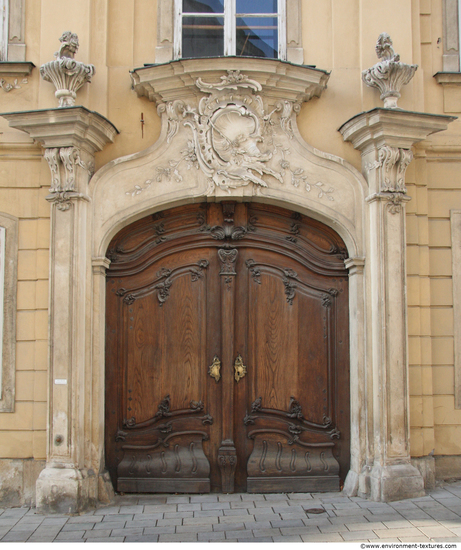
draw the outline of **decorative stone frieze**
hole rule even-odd
[[[7,81],[3,78],[0,78],[0,88],[2,88],[4,92],[8,93],[13,90],[16,89],[21,89],[23,85],[28,84],[28,79],[24,78],[19,82],[17,78],[11,83]]]
[[[177,156],[158,168],[155,176],[126,191],[127,195],[135,196],[149,188],[153,182],[170,181],[182,182],[186,169],[196,168],[204,174],[208,182],[208,194],[214,194],[216,188],[225,191],[252,184],[266,189],[274,179],[283,185],[288,183],[307,192],[317,193],[318,198],[334,202],[334,188],[319,180],[312,181],[301,167],[297,166],[288,157],[291,148],[285,145],[286,139],[293,140],[296,132],[294,118],[300,111],[301,103],[322,92],[329,76],[324,72],[307,68],[295,68],[288,64],[271,60],[259,61],[245,60],[245,69],[234,68],[216,72],[216,64],[200,64],[200,73],[195,60],[185,60],[162,67],[138,69],[133,72],[134,87],[139,95],[146,95],[157,103],[157,111],[166,121],[166,143],[181,144]],[[243,67],[240,59],[231,59],[239,67]],[[173,64],[174,72],[170,73]]]
[[[368,239],[367,276],[371,284],[367,290],[369,325],[369,362],[364,373],[371,393],[367,398],[375,404],[370,422],[364,433],[373,434],[365,445],[366,460],[352,468],[345,485],[346,493],[366,496],[378,501],[388,501],[424,495],[424,481],[419,471],[411,464],[409,442],[408,349],[406,291],[405,203],[411,199],[406,193],[405,172],[413,157],[410,147],[434,133],[446,129],[453,117],[384,109],[375,109],[353,117],[339,129],[345,141],[350,141],[362,154],[362,172],[368,183],[368,196],[364,199],[368,203],[367,230]]]
[[[384,102],[384,108],[394,109],[398,108],[397,101],[400,96],[400,90],[402,86],[408,84],[413,77],[418,66],[401,63],[399,54],[395,54],[390,36],[385,32],[379,35],[375,49],[377,55],[380,61],[372,67],[362,72],[362,79],[368,86],[378,88],[381,93],[380,97]]]
[[[53,83],[56,88],[55,96],[59,101],[59,107],[67,107],[75,105],[76,93],[86,82],[90,82],[95,70],[94,65],[87,65],[74,59],[74,57],[79,48],[78,36],[74,33],[67,31],[60,37],[61,47],[55,54],[56,59],[45,64],[40,67],[40,73],[43,79]]]

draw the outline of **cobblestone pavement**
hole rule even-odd
[[[386,504],[373,502],[356,497],[350,498],[339,493],[251,495],[247,494],[171,495],[134,495],[117,496],[115,503],[79,516],[38,515],[34,508],[13,508],[0,510],[0,542],[142,542],[199,542],[203,541],[222,542],[236,541],[299,542],[387,541],[400,542],[461,542],[461,481],[438,487],[425,497]],[[323,508],[323,513],[315,514],[310,510]]]

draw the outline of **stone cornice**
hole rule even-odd
[[[262,95],[278,100],[282,99],[300,103],[309,100],[313,97],[319,97],[327,85],[330,73],[313,67],[296,65],[278,60],[254,58],[228,57],[217,57],[219,58],[190,59],[174,61],[159,65],[151,65],[135,69],[131,73],[133,88],[139,96],[145,96],[157,104],[178,100],[194,103],[202,96],[196,86],[197,79],[201,78],[208,82],[219,82],[220,78],[227,70],[240,71],[253,80],[257,81],[262,85]]]
[[[108,142],[113,142],[115,135],[119,133],[116,127],[107,119],[101,115],[82,106],[6,113],[0,113],[1,116],[8,120],[9,126],[26,132],[37,142],[46,148],[77,147],[82,149],[93,155],[96,151],[100,151]]]
[[[458,117],[392,109],[377,108],[358,114],[343,124],[338,130],[342,135],[345,141],[350,141],[355,148],[363,152],[386,145],[399,148],[410,149],[412,145],[425,139],[430,135],[447,129],[449,123],[453,121]]]

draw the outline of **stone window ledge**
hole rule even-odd
[[[461,85],[461,72],[437,72],[434,76],[438,84],[445,85]]]
[[[445,71],[436,73],[434,76],[438,84],[442,86],[443,90],[444,108],[445,113],[461,113],[461,72],[451,72]]]
[[[261,84],[264,95],[275,100],[285,100],[299,102],[307,101],[314,97],[319,97],[326,88],[330,73],[310,66],[293,64],[285,61],[262,58],[224,57],[214,58],[182,59],[163,64],[148,65],[131,71],[132,85],[138,96],[145,96],[158,104],[179,99],[192,102],[200,95],[195,83],[199,77],[206,82],[219,82],[227,71],[241,71],[242,75]]]
[[[0,75],[5,76],[26,76],[30,74],[35,67],[34,63],[30,62],[0,62]]]

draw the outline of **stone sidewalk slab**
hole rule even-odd
[[[461,481],[440,486],[423,498],[387,503],[373,502],[357,497],[348,497],[342,493],[314,494],[246,494],[173,495],[135,495],[117,496],[114,503],[78,516],[41,516],[32,508],[0,509],[0,542],[90,542],[195,542],[326,542],[461,542]],[[308,513],[313,508],[324,509],[320,514]]]

